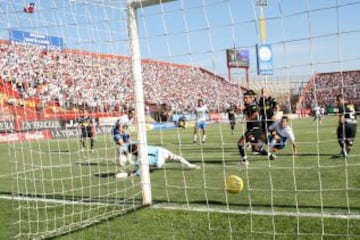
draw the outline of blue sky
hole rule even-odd
[[[256,75],[255,43],[260,43],[259,26],[259,10],[255,0],[179,0],[138,10],[138,23],[142,58],[149,58],[164,61],[203,67],[220,75],[227,77],[225,49],[229,48],[250,49],[250,72],[252,77]],[[274,76],[295,75],[310,75],[316,72],[323,72],[359,69],[360,63],[360,0],[268,0],[268,6],[263,10],[266,18],[267,36],[266,43],[272,44],[274,60]],[[8,29],[12,28],[63,37],[66,47],[91,51],[125,55],[129,55],[129,48],[127,38],[127,15],[124,7],[126,1],[94,0],[34,0],[37,11],[33,14],[26,14],[21,11],[28,0],[0,0],[1,21],[0,38],[8,40]],[[241,78],[242,70],[233,70],[234,74],[238,73]]]

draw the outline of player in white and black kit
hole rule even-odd
[[[245,117],[246,125],[246,131],[242,137],[237,141],[239,151],[241,158],[241,163],[248,166],[248,162],[245,151],[245,147],[244,147],[246,143],[251,143],[253,151],[257,151],[262,155],[268,155],[268,153],[263,147],[263,141],[260,139],[264,136],[262,129],[262,123],[260,119],[260,111],[256,101],[256,94],[253,90],[249,90],[244,93],[244,99],[245,107],[243,111]]]
[[[314,126],[317,120],[320,125],[321,123],[322,117],[321,110],[320,106],[316,105],[313,110],[313,114],[314,116],[313,120],[313,124]]]
[[[338,122],[337,133],[338,142],[341,148],[341,155],[346,159],[353,146],[354,140],[356,136],[357,126],[357,118],[355,108],[353,104],[346,102],[344,96],[340,94],[336,98],[339,109],[339,115],[338,113],[339,118]]]

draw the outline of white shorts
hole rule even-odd
[[[158,150],[158,157],[157,166],[158,168],[162,168],[164,165],[167,159],[170,159],[172,157],[172,153],[168,150],[161,147],[159,147]]]

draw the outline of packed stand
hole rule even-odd
[[[10,89],[17,94],[19,101],[32,99],[36,101],[36,109],[41,110],[50,106],[55,106],[64,111],[70,111],[85,107],[92,112],[109,112],[120,111],[122,106],[134,106],[134,96],[130,60],[125,57],[107,56],[88,53],[82,53],[78,51],[46,51],[37,46],[26,46],[1,43],[0,48],[1,53],[0,60],[0,85],[5,89]],[[143,61],[143,76],[144,96],[146,103],[165,103],[175,108],[185,110],[195,106],[197,99],[201,98],[206,101],[210,109],[215,110],[229,102],[238,102],[239,86],[200,68],[152,61]]]
[[[313,82],[308,84],[312,84],[310,88],[304,92],[302,106],[310,109],[316,106],[321,106],[327,109],[336,106],[336,96],[340,94],[344,94],[348,100],[355,104],[356,106],[360,106],[360,71],[346,71],[344,72],[338,72],[317,74],[315,77]]]

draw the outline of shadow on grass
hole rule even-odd
[[[189,201],[189,204],[196,204],[207,205],[222,206],[227,205],[225,206],[242,207],[250,207],[249,204],[241,203],[228,203],[220,201],[212,200],[197,200],[195,201]],[[325,205],[321,206],[317,205],[297,205],[297,208],[310,209],[335,209],[348,211],[348,207],[346,206],[337,206]],[[252,209],[253,208],[257,207],[266,208],[280,208],[287,209],[296,207],[294,205],[286,204],[272,204],[274,205],[266,204],[258,204],[255,203],[251,204]],[[351,207],[352,211],[356,211],[360,210],[360,207]],[[182,204],[186,204],[188,203],[182,202],[175,202],[174,203]],[[165,201],[160,201],[157,203],[163,203],[167,201]]]
[[[73,150],[63,150],[59,149],[61,150],[57,149],[59,150],[51,150],[48,152],[53,153],[65,153],[76,152]]]

